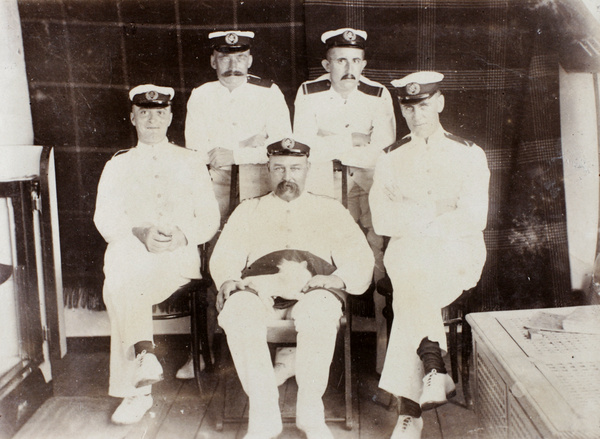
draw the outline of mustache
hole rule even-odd
[[[244,76],[244,75],[241,71],[235,70],[228,70],[221,75],[225,77],[238,76]]]
[[[299,193],[299,188],[297,184],[293,182],[284,180],[280,182],[277,186],[276,190],[276,194],[279,194],[287,192],[291,192],[295,194]]]
[[[356,78],[353,74],[347,73],[349,74],[346,74],[341,78],[342,80],[347,79],[356,80]]]

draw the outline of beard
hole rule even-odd
[[[221,75],[224,77],[238,76],[240,77],[245,75],[240,71],[234,70],[229,70],[225,72]]]
[[[300,191],[299,187],[296,183],[289,181],[281,181],[277,186],[275,192],[276,195],[282,197],[280,196],[287,195],[292,197],[290,198],[296,198],[300,195]]]

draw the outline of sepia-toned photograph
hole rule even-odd
[[[0,439],[600,439],[600,0],[0,0],[0,163]]]

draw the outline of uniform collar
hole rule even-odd
[[[441,125],[440,125],[437,130],[432,133],[429,137],[426,143],[424,138],[417,136],[413,133],[410,134],[412,140],[415,140],[424,143],[429,144],[433,141],[435,143],[439,142],[445,138],[445,134],[446,132]]]
[[[282,203],[289,206],[290,205],[302,204],[308,197],[306,190],[304,190],[300,195],[299,197],[293,200],[288,202],[288,201],[282,199],[276,195],[274,191],[273,190],[270,194],[273,200],[277,203]]]
[[[169,145],[169,142],[167,137],[166,137],[160,142],[152,145],[144,143],[140,141],[138,141],[136,148],[140,149],[141,150],[150,150],[154,148],[164,148],[164,147]]]

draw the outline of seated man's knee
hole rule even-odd
[[[292,313],[292,317],[295,321],[295,325],[298,332],[305,331],[321,331],[330,328],[337,331],[342,313],[342,301],[333,293],[326,290],[314,290],[307,293],[294,307]]]
[[[246,291],[238,291],[233,294],[226,300],[223,308],[218,317],[218,324],[226,331],[230,328],[247,328],[250,326],[265,326],[266,316],[266,307],[256,294]]]

